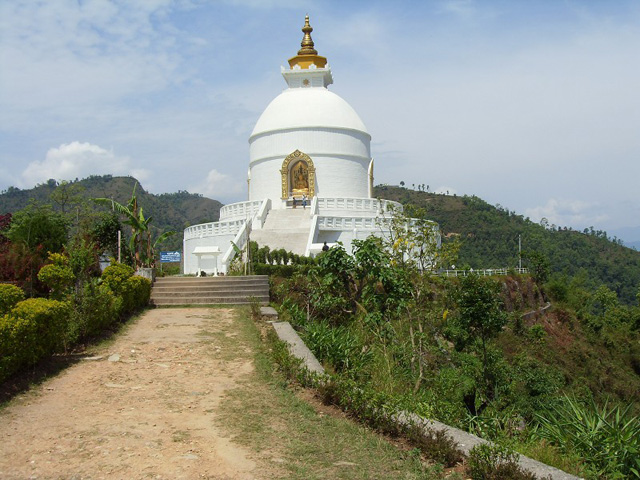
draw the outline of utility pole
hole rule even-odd
[[[522,265],[521,248],[521,234],[518,235],[519,259],[519,268],[520,270],[522,269]]]

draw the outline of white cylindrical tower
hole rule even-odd
[[[249,200],[271,199],[272,208],[284,208],[287,200],[293,197],[347,197],[370,198],[370,172],[371,160],[370,145],[371,137],[361,119],[347,102],[326,88],[333,82],[330,68],[325,58],[318,55],[310,35],[312,30],[307,16],[302,30],[304,35],[298,55],[290,59],[288,69],[281,68],[288,87],[268,105],[256,124],[250,137]]]

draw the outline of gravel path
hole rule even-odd
[[[254,370],[251,353],[246,347],[229,355],[215,338],[236,336],[234,309],[150,309],[112,343],[16,400],[0,413],[0,479],[244,479],[263,478],[251,453],[236,445],[220,430],[224,420],[217,413],[222,397]]]

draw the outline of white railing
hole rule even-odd
[[[364,198],[334,197],[316,197],[317,199],[317,213],[321,214],[325,211],[345,210],[369,212],[373,214],[384,214],[392,209],[396,211],[402,212],[403,207],[400,203],[388,200],[384,200]]]
[[[472,269],[466,270],[445,270],[435,273],[439,275],[449,277],[468,276],[474,274],[480,276],[507,275],[511,273],[524,274],[528,273],[528,268],[508,268],[504,268],[490,269],[484,269],[476,270]]]
[[[223,206],[220,210],[220,220],[226,221],[251,218],[260,208],[264,201],[262,200],[257,200],[255,201],[247,201],[234,203]]]
[[[257,229],[261,229],[271,208],[271,199],[266,199],[261,202],[260,208],[256,211],[255,216],[252,221],[253,228]]]
[[[305,256],[310,256],[311,250],[312,252],[312,247],[317,237],[318,227],[318,219],[319,219],[318,215],[313,215],[311,219],[311,224],[310,231],[305,250]],[[313,202],[312,205],[313,208]]]
[[[319,201],[318,197],[313,197],[311,202],[310,209],[310,213],[309,211],[310,217],[312,217],[318,214],[318,205]]]
[[[318,215],[317,222],[317,226],[319,230],[350,230],[354,229],[369,230],[375,230],[379,228],[379,219],[375,217],[349,217],[327,216]]]
[[[223,267],[223,271],[226,273],[228,269],[229,263],[232,261],[236,254],[236,250],[233,245],[234,244],[241,250],[243,249],[246,243],[247,236],[246,234],[248,226],[252,223],[249,221],[244,221],[241,227],[233,240],[233,244],[231,244],[229,246],[227,250],[223,256],[221,262]]]
[[[184,231],[184,238],[185,240],[197,238],[202,238],[226,234],[236,234],[246,220],[235,220],[233,221],[213,222],[191,226],[186,228]]]

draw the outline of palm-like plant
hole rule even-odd
[[[123,205],[109,198],[94,198],[93,201],[99,204],[109,205],[117,212],[125,217],[123,223],[131,227],[131,237],[129,243],[129,247],[134,256],[134,260],[136,268],[143,267],[155,267],[155,247],[170,236],[175,235],[175,231],[166,232],[159,236],[153,244],[151,241],[151,234],[150,225],[153,217],[145,217],[143,211],[142,207],[138,205],[138,200],[136,194],[136,189],[139,183],[135,183],[132,196],[127,205]]]

